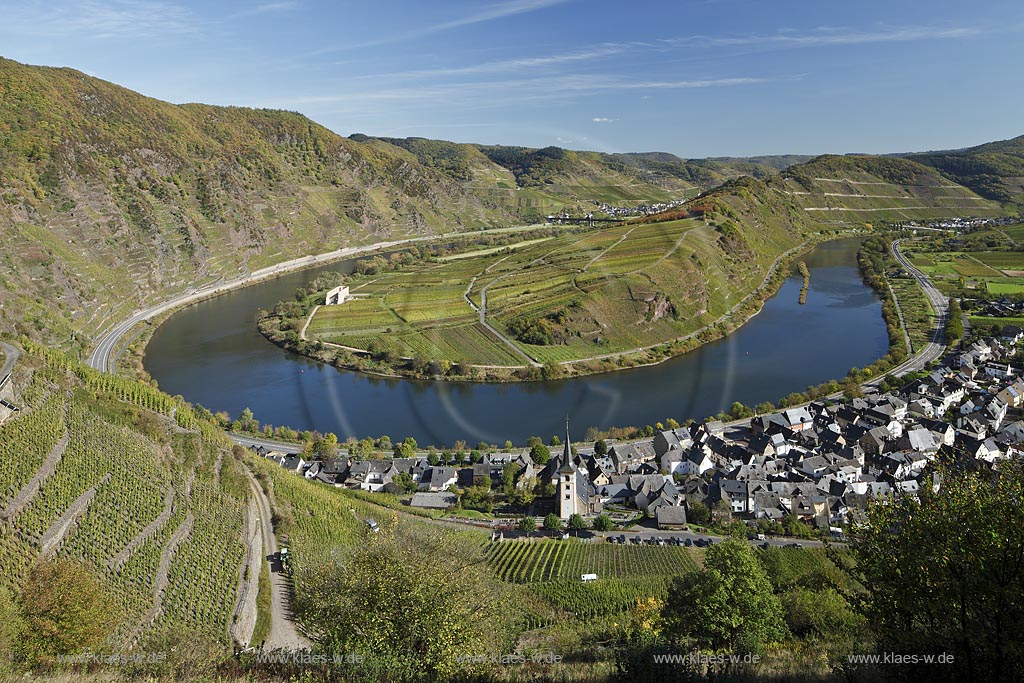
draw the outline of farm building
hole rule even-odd
[[[676,530],[687,528],[686,509],[680,506],[670,506],[666,505],[658,508],[656,512],[656,517],[658,528],[661,529]]]
[[[325,306],[336,305],[346,302],[350,295],[349,287],[345,285],[341,285],[327,292],[325,296]]]

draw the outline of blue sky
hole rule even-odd
[[[73,67],[163,100],[291,109],[301,112],[341,134],[434,137],[459,141],[622,151],[668,151],[687,157],[789,153],[891,152],[959,147],[1024,134],[1024,2],[1006,1],[836,0],[426,0],[214,2],[163,0],[0,2],[0,55],[26,63]]]

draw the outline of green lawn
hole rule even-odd
[[[1003,281],[990,281],[986,282],[986,286],[989,292],[995,294],[1014,294],[1024,292],[1024,282],[1017,280],[1011,280],[1007,279]]]
[[[969,316],[968,319],[972,327],[981,327],[988,328],[995,324],[1000,326],[1009,325],[1014,325],[1024,327],[1024,317],[1013,317],[999,318],[983,316]]]

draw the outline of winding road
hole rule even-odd
[[[87,360],[88,365],[100,371],[113,372],[116,366],[116,347],[121,338],[137,325],[169,311],[270,278],[364,254],[419,242],[474,235],[503,233],[533,229],[537,226],[531,226],[455,232],[389,241],[361,246],[344,248],[311,256],[294,259],[260,269],[238,278],[180,294],[161,303],[139,310],[127,319],[113,326],[98,336],[95,347]]]

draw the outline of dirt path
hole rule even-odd
[[[301,634],[293,619],[290,600],[291,592],[290,582],[277,557],[277,544],[273,533],[269,500],[254,476],[247,470],[250,488],[259,512],[263,552],[270,565],[271,616],[270,631],[265,641],[261,645],[264,650],[282,649],[293,650],[308,649],[311,645],[310,641]]]
[[[15,516],[28,504],[32,501],[40,489],[42,483],[54,474],[69,443],[70,435],[66,432],[52,448],[33,477],[21,490],[2,513],[0,513],[0,518],[8,520]]]
[[[173,487],[169,487],[165,497],[164,507],[160,514],[134,537],[126,546],[107,562],[107,567],[115,571],[119,571],[129,559],[133,551],[142,545],[162,529],[173,514],[174,491]]]
[[[243,542],[246,548],[246,555],[239,569],[239,587],[238,596],[229,633],[230,637],[244,647],[249,646],[257,618],[257,599],[263,550],[263,542],[259,512],[255,499],[251,499],[248,505],[243,532]]]
[[[111,476],[109,472],[98,482],[79,496],[68,508],[60,518],[41,536],[39,542],[40,548],[39,557],[46,557],[57,551],[67,534],[88,508],[88,506],[100,487],[108,481]]]

